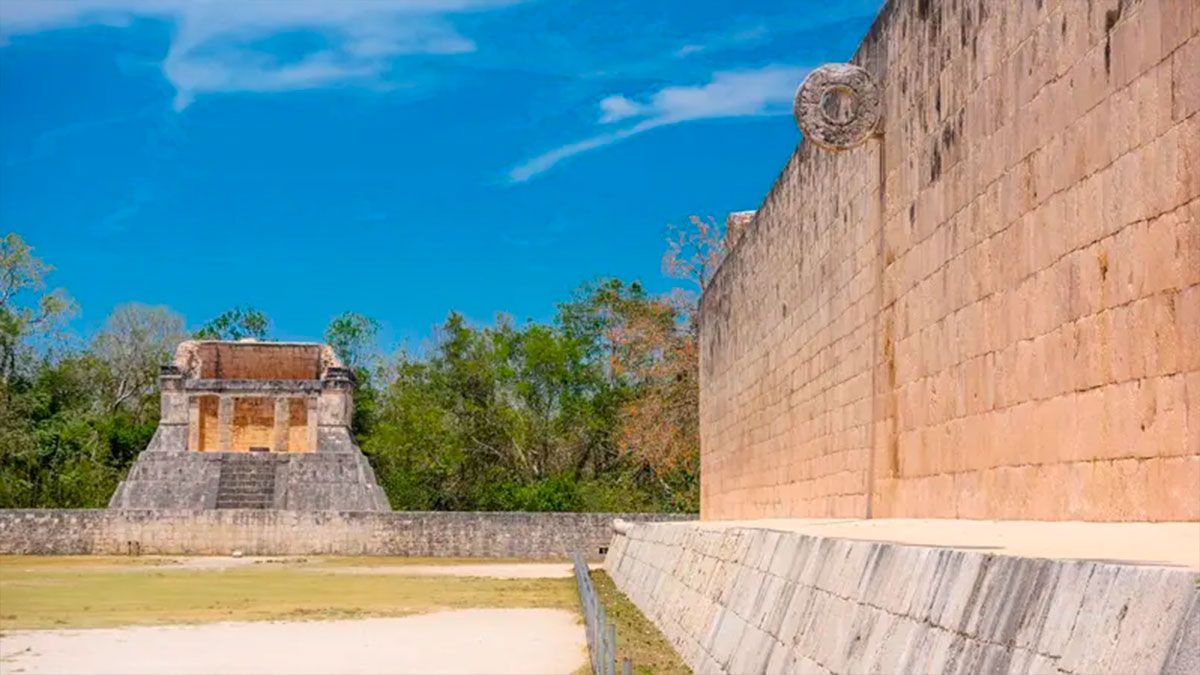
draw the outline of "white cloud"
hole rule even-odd
[[[524,182],[548,170],[567,158],[617,142],[658,127],[694,120],[784,114],[788,113],[796,89],[810,69],[790,66],[770,66],[757,70],[727,71],[714,74],[710,82],[699,86],[671,86],[655,92],[643,103],[621,95],[612,95],[600,100],[601,122],[605,123],[641,117],[642,121],[620,130],[594,136],[559,147],[535,157],[513,168],[509,173],[509,180],[516,183]]]
[[[294,90],[348,83],[382,85],[381,79],[395,57],[407,54],[456,54],[475,50],[472,41],[454,30],[447,15],[514,3],[520,0],[208,0],[3,0],[0,4],[0,46],[14,35],[87,25],[127,26],[135,17],[171,20],[176,28],[162,71],[176,89],[176,109],[186,107],[196,96],[213,92]],[[292,62],[283,62],[261,47],[260,41],[279,34],[307,31],[319,34],[326,39],[322,47]]]
[[[612,95],[601,100],[599,104],[601,112],[600,122],[605,124],[644,114],[643,106],[621,95]]]

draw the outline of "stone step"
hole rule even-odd
[[[272,494],[274,491],[273,484],[269,485],[222,485],[218,487],[218,494],[233,493],[255,493]]]
[[[274,501],[276,463],[266,458],[251,456],[227,456],[222,458],[215,506],[219,509],[263,509],[272,508]]]

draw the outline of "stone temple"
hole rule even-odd
[[[111,499],[110,509],[252,509],[364,511],[390,511],[389,504],[368,462],[351,435],[354,377],[326,344],[246,341],[185,341],[178,346],[173,363],[161,367],[161,420],[153,437]]]

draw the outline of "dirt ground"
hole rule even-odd
[[[231,622],[182,626],[146,626],[80,630],[17,631],[6,633],[0,641],[0,673],[17,675],[56,674],[244,674],[273,673],[298,675],[312,673],[571,673],[586,663],[586,641],[583,627],[574,612],[552,609],[470,609],[396,618],[286,622]]]

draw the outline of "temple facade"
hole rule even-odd
[[[303,510],[386,511],[390,508],[370,466],[351,436],[354,375],[338,360],[330,346],[314,343],[187,341],[179,345],[173,363],[163,366],[161,374],[161,420],[155,434],[111,499],[110,507],[127,509],[168,508],[191,509],[236,508]]]

